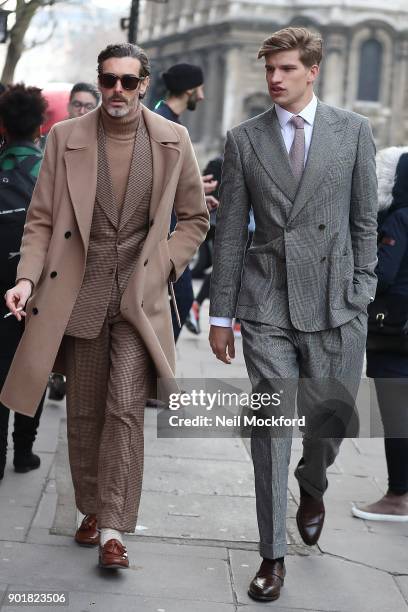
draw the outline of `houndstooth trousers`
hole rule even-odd
[[[113,285],[108,311],[99,335],[94,340],[65,336],[64,340],[67,374],[67,421],[69,457],[77,507],[83,514],[96,513],[99,528],[110,528],[125,532],[131,532],[135,529],[142,485],[144,456],[144,407],[155,377],[154,366],[141,339],[134,328],[121,317],[119,309],[120,303],[120,291],[116,280]]]

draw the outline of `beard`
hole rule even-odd
[[[197,96],[195,90],[189,97],[187,101],[187,107],[186,105],[187,110],[192,111],[193,111],[196,109],[197,103]]]
[[[109,115],[113,117],[120,118],[126,116],[133,111],[138,108],[139,101],[138,97],[136,97],[130,101],[125,98],[121,96],[112,96],[107,100],[108,104],[106,106],[106,110]],[[110,102],[118,101],[123,102],[126,106],[119,108],[110,106]]]

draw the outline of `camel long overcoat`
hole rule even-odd
[[[27,306],[26,328],[0,396],[0,401],[9,408],[24,414],[34,415],[58,354],[58,372],[63,362],[63,336],[84,276],[88,244],[96,192],[97,168],[97,131],[100,113],[99,108],[80,118],[62,122],[54,126],[49,135],[42,167],[29,208],[22,243],[17,278],[31,279],[35,287]],[[172,267],[174,279],[178,278],[205,237],[208,227],[208,216],[198,164],[186,129],[142,107],[142,111],[151,142],[153,165],[153,181],[148,232],[142,251],[122,297],[121,313],[136,329],[145,343],[160,378],[174,379],[175,353],[167,284]],[[176,229],[168,240],[171,211],[174,205],[178,221]]]

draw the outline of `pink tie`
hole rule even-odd
[[[300,181],[304,169],[305,151],[304,119],[299,116],[292,116],[291,121],[295,127],[295,135],[290,149],[289,156],[291,166],[294,176]]]

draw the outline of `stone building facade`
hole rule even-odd
[[[316,89],[317,95],[327,103],[354,110],[370,118],[378,147],[399,144],[408,144],[408,0],[402,0],[249,0],[169,0],[165,3],[143,0],[138,41],[152,58],[154,75],[147,103],[152,106],[163,94],[160,73],[172,64],[185,61],[201,65],[204,71],[206,100],[200,104],[196,111],[183,113],[183,123],[188,127],[201,161],[221,150],[226,131],[232,126],[265,110],[271,103],[266,88],[263,62],[256,59],[260,43],[272,32],[288,25],[302,25],[320,33],[324,40],[324,59]]]

